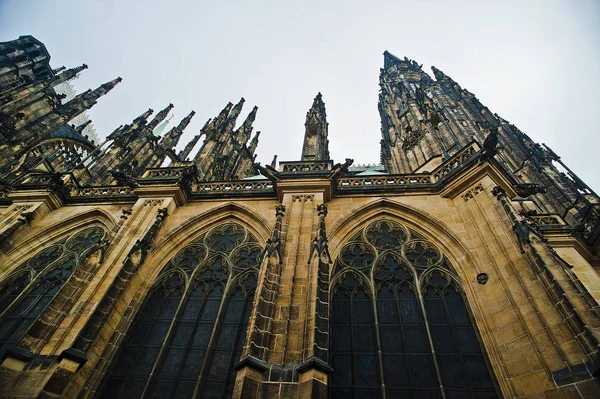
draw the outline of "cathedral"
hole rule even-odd
[[[0,44],[0,398],[20,398],[600,398],[600,199],[548,146],[538,144],[439,69],[429,75],[416,61],[383,52],[378,108],[381,116],[380,159],[368,166],[330,158],[326,106],[319,92],[306,114],[304,142],[298,159],[262,165],[255,161],[259,135],[252,127],[259,108],[244,109],[244,99],[228,104],[187,143],[179,142],[195,111],[166,129],[172,103],[157,112],[141,109],[139,117],[98,138],[84,133],[89,121],[78,125],[72,122],[122,82],[120,77],[68,99],[56,87],[84,73],[88,65],[51,69],[48,49],[31,35]]]

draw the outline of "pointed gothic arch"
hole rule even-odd
[[[160,268],[146,271],[156,276],[135,316],[99,390],[99,397],[140,397],[150,392],[167,395],[177,392],[178,397],[190,397],[203,391],[223,398],[231,395],[235,378],[234,363],[239,360],[245,339],[248,322],[254,299],[263,248],[247,224],[239,218],[230,216],[201,226],[189,224],[170,237],[193,237],[178,243],[178,250],[163,262]],[[156,253],[165,257],[171,244],[164,241]]]
[[[427,223],[418,230],[406,222],[406,216],[392,209],[377,212],[370,203],[359,212],[353,212],[354,225],[349,229],[339,222],[332,230],[344,237],[336,242],[331,284],[331,325],[330,329],[331,363],[334,370],[329,383],[331,397],[354,396],[370,393],[379,398],[385,390],[387,397],[401,397],[405,395],[436,396],[442,394],[495,396],[499,393],[477,332],[476,324],[468,307],[461,278],[442,249],[434,241],[420,232],[428,228]],[[347,276],[360,276],[350,280]]]
[[[8,350],[12,348],[25,337],[30,335],[51,334],[60,320],[55,320],[55,324],[45,324],[42,332],[36,325],[52,304],[62,299],[64,290],[73,275],[82,268],[87,256],[95,250],[95,246],[104,238],[107,232],[101,224],[94,224],[53,242],[49,245],[36,252],[33,256],[15,267],[0,284],[0,298],[3,306],[0,312],[0,358]],[[72,299],[71,295],[67,296]]]
[[[118,217],[112,213],[98,207],[94,207],[64,219],[60,219],[55,223],[50,226],[44,227],[37,229],[32,233],[25,231],[23,237],[16,246],[10,249],[3,258],[8,265],[13,264],[17,267],[18,263],[13,261],[16,259],[25,259],[30,257],[52,243],[68,236],[77,230],[97,225],[101,227],[106,231],[110,231],[118,222]],[[14,269],[9,266],[8,271],[5,275],[0,277],[0,284]]]

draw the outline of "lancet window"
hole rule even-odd
[[[497,392],[474,323],[468,311],[459,278],[451,271],[448,261],[435,245],[399,223],[389,220],[380,220],[370,224],[345,244],[334,267],[331,295],[331,365],[334,369],[329,382],[330,397],[362,397],[366,398],[393,397],[437,398],[443,396],[461,398],[496,398]]]
[[[18,267],[0,283],[0,358],[21,339],[27,330],[42,313],[48,304],[60,291],[68,279],[94,247],[105,236],[105,230],[101,227],[95,226],[80,231],[41,250],[28,260]]]
[[[100,391],[100,397],[121,398],[154,397],[168,398],[207,397],[232,397],[235,376],[234,364],[239,360],[244,343],[255,291],[262,249],[250,232],[238,224],[228,223],[216,227],[180,250],[169,262],[154,284],[137,313],[110,371]]]

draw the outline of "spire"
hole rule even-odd
[[[170,131],[166,133],[160,144],[163,148],[168,149],[172,148],[176,146],[183,132],[190,122],[192,118],[195,114],[195,111],[191,111],[179,124],[178,126],[172,128]]]
[[[89,67],[85,64],[83,64],[80,66],[64,70],[65,71],[58,75],[59,80],[64,81],[66,81],[72,79],[78,74]]]
[[[231,131],[234,129],[237,118],[241,112],[244,102],[245,104],[245,99],[242,97],[238,103],[232,108],[227,117],[227,131]]]
[[[140,122],[147,121],[154,112],[155,111],[151,108],[148,108],[148,110],[133,120],[133,123],[135,123],[139,124]]]
[[[252,139],[249,145],[248,149],[250,153],[250,154],[254,154],[256,150],[258,144],[260,133],[260,131],[257,131],[255,135]]]
[[[243,130],[248,136],[252,130],[252,124],[255,120],[258,108],[257,106],[254,106],[252,110],[247,117],[242,126]]]
[[[215,119],[213,122],[215,129],[219,129],[223,124],[226,120],[232,108],[233,104],[229,101],[228,103]]]
[[[178,157],[181,161],[185,161],[186,160],[201,136],[202,136],[202,132],[201,134],[197,135],[194,136],[191,141],[187,144],[183,150],[179,152]]]
[[[85,92],[80,94],[73,99],[62,106],[59,112],[67,117],[67,119],[71,119],[87,109],[89,109],[95,104],[98,99],[113,89],[116,85],[123,80],[119,77],[109,82],[103,84],[94,90],[88,90]]]
[[[386,69],[395,64],[397,64],[401,62],[401,60],[397,57],[385,50],[383,54],[384,56],[384,68]]]
[[[256,117],[258,107],[254,106],[251,112],[250,112],[240,128],[236,131],[235,136],[239,144],[245,144],[250,138],[253,129],[252,125]]]
[[[270,165],[272,169],[273,168],[276,168],[277,162],[277,157],[279,156],[275,155],[274,155],[273,159]]]
[[[154,130],[158,125],[158,124],[166,118],[168,114],[174,106],[170,103],[167,107],[159,112],[147,126],[150,130]]]
[[[66,69],[65,65],[60,67],[52,70],[52,71],[55,75],[62,71]]]
[[[184,131],[189,124],[191,120],[194,116],[197,113],[193,110],[183,119],[182,120],[177,127],[178,130],[182,132]]]
[[[443,80],[446,76],[443,72],[434,66],[431,67],[431,68],[437,81],[439,81]]]
[[[124,126],[125,125],[121,125],[117,128],[111,133],[107,136],[107,140],[110,140],[116,138],[119,133]]]
[[[326,120],[326,113],[325,106],[320,91],[315,98],[313,104],[306,117],[304,142],[301,160],[306,161],[316,161],[329,160],[328,141],[328,124]]]
[[[78,134],[82,134],[83,130],[93,122],[91,120],[87,120],[87,121],[80,125],[75,128],[76,131],[80,133]]]

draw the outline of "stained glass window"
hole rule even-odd
[[[165,398],[186,398],[194,396],[216,398],[230,397],[233,391],[235,376],[234,364],[240,359],[257,282],[257,274],[261,259],[262,249],[251,234],[239,224],[228,223],[217,227],[198,238],[178,252],[171,260],[146,297],[132,324],[100,391],[100,397],[121,398],[156,397]]]
[[[100,227],[90,227],[74,234],[65,240],[60,241],[43,249],[19,267],[0,284],[0,358],[2,358],[5,352],[19,342],[27,330],[41,314],[49,303],[58,293],[85,256],[102,238],[106,232]]]
[[[334,268],[331,307],[331,365],[334,370],[330,378],[329,387],[330,397],[366,397],[381,398],[384,389],[387,397],[437,398],[442,396],[451,397],[497,397],[497,392],[460,287],[441,252],[430,242],[398,223],[387,220],[372,222],[344,245]]]

